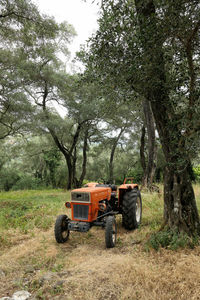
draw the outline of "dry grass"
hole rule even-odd
[[[11,234],[12,242],[1,251],[0,260],[0,269],[6,274],[1,276],[0,297],[10,295],[20,289],[25,289],[32,293],[36,299],[92,300],[117,299],[121,300],[150,299],[174,299],[200,299],[200,245],[193,250],[185,249],[174,251],[163,249],[157,252],[153,250],[145,251],[145,241],[150,234],[159,227],[162,220],[162,198],[155,195],[143,194],[143,224],[139,230],[128,232],[121,227],[121,217],[117,216],[118,230],[118,239],[117,246],[112,249],[105,249],[104,238],[104,231],[100,228],[93,228],[87,233],[80,233],[72,232],[69,241],[65,244],[56,244],[53,232],[53,223],[49,230],[34,227],[27,235],[17,229]],[[200,201],[200,187],[195,187],[198,204]],[[62,209],[56,213],[63,213]]]

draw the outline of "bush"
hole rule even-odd
[[[33,189],[37,189],[41,187],[42,185],[41,180],[30,175],[25,175],[19,179],[16,183],[17,184],[13,185],[12,190],[16,190]]]
[[[12,169],[2,169],[1,173],[0,174],[0,190],[3,190],[8,191],[12,189],[12,188],[20,178],[18,172]]]
[[[134,182],[137,183],[138,183],[142,182],[143,174],[143,170],[142,168],[138,163],[138,167],[133,169],[128,173],[127,177],[132,177],[134,178]]]
[[[60,166],[59,166],[56,172],[55,177],[56,182],[56,186],[60,188],[66,188],[67,184],[67,179],[68,177],[67,168],[65,164]]]
[[[190,237],[185,233],[169,230],[164,230],[153,234],[150,238],[147,243],[147,246],[152,248],[158,251],[160,247],[165,248],[167,248],[171,250],[176,250],[179,248],[184,248],[186,247],[193,248],[198,244],[198,240],[200,240],[196,237]]]

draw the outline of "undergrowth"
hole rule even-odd
[[[169,229],[163,229],[165,230],[159,232],[153,233],[146,243],[146,250],[149,250],[150,247],[156,250],[157,252],[162,246],[162,248],[166,248],[172,250],[176,250],[179,248],[193,248],[198,245],[199,241],[199,237],[197,236],[189,237],[186,233],[175,231],[173,231]]]

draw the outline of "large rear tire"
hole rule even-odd
[[[105,232],[105,240],[106,246],[107,248],[111,248],[115,247],[116,242],[117,228],[116,221],[114,216],[108,216],[106,221]]]
[[[142,203],[141,196],[140,192],[136,189],[134,189],[130,191],[127,191],[123,198],[122,215],[122,223],[125,228],[129,230],[132,230],[138,228],[139,224],[140,226],[142,215]]]
[[[69,219],[68,219],[67,215],[59,215],[56,220],[54,229],[55,237],[56,241],[59,243],[64,243],[68,240],[69,236],[68,222]]]

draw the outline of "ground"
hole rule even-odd
[[[163,199],[161,195],[142,193],[143,205],[143,220],[140,228],[130,232],[125,230],[121,225],[121,216],[117,217],[118,232],[117,247],[110,249],[105,249],[104,230],[100,228],[93,228],[87,233],[72,232],[68,242],[64,244],[56,244],[53,228],[56,215],[66,212],[64,202],[69,199],[69,193],[62,191],[50,190],[48,191],[33,191],[0,193],[0,282],[0,297],[12,295],[17,290],[28,290],[34,299],[97,300],[110,299],[114,300],[157,299],[178,299],[200,299],[200,245],[193,249],[181,248],[175,251],[168,249],[161,249],[157,251],[148,247],[147,241],[150,235],[159,228],[162,222]],[[200,202],[200,188],[196,185],[195,190],[198,203]]]

